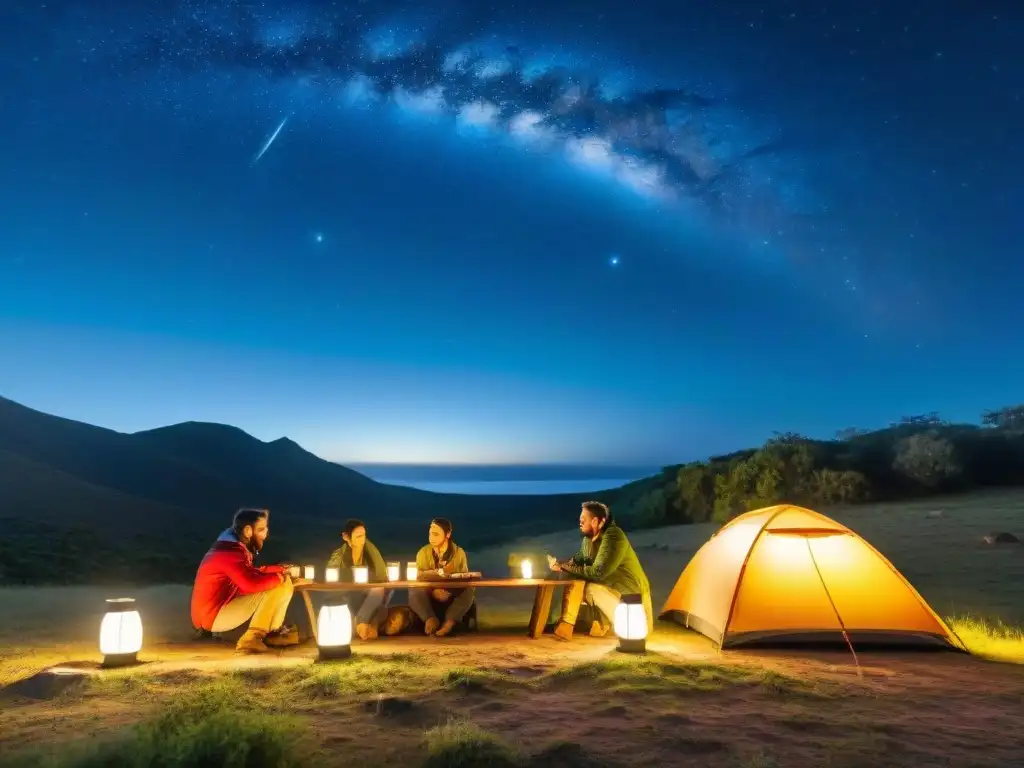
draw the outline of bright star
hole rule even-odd
[[[610,266],[614,267],[618,265],[620,260],[620,256],[614,254],[610,256],[609,261]]]
[[[315,241],[318,243],[322,243],[324,239],[324,237],[322,233],[316,233],[314,236]]]

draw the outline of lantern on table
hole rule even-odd
[[[328,567],[325,571],[325,582],[330,583],[339,582],[339,569],[336,567]]]
[[[416,581],[418,577],[418,567],[415,561],[407,562],[406,567],[406,579],[409,581]]]
[[[352,617],[348,604],[343,602],[339,604],[326,604],[321,607],[319,614],[317,628],[318,660],[324,661],[348,658],[351,654],[352,630]]]
[[[353,574],[353,582],[357,584],[368,584],[368,566],[354,566],[352,570]]]
[[[312,581],[315,580],[315,566],[311,565],[305,565],[303,568],[303,577],[308,580]]]
[[[130,665],[137,662],[137,654],[142,645],[143,633],[141,618],[133,598],[116,598],[106,600],[106,612],[101,622],[99,644],[99,648],[104,657],[102,667],[116,667]]]
[[[643,603],[642,596],[638,594],[627,594],[622,596],[614,614],[614,630],[619,639],[618,651],[630,653],[644,653],[646,648],[646,639],[648,631],[647,618]]]
[[[389,581],[400,581],[401,567],[399,562],[387,562],[387,576]]]
[[[527,559],[523,559],[520,564],[522,579],[529,580],[533,579],[533,575],[532,562]]]
[[[297,565],[292,565],[289,569],[289,574],[292,578],[296,579],[300,578],[301,574],[301,567]]]

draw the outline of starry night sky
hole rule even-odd
[[[1024,400],[1024,257],[1020,211],[1024,203],[1024,6],[1011,2],[547,2],[195,2],[124,0],[32,3],[13,0],[0,9],[0,242],[0,394],[39,409],[129,432],[190,419],[236,424],[264,440],[287,435],[323,457],[340,461],[669,463],[758,443],[777,429],[827,437],[844,426],[877,427],[906,414],[937,410],[949,419],[976,420],[981,410]]]

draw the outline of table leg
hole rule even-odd
[[[303,590],[301,593],[306,609],[312,637],[313,637],[314,641],[318,641],[316,618],[309,591]]]
[[[528,636],[534,639],[539,638],[543,632],[549,615],[555,587],[554,585],[539,585],[536,592],[534,605],[530,620],[528,631]]]

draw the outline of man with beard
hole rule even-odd
[[[286,565],[253,566],[253,557],[259,553],[268,535],[269,511],[265,509],[241,508],[234,515],[232,526],[220,534],[201,562],[194,583],[191,600],[191,615],[194,628],[214,633],[231,631],[249,620],[249,626],[237,642],[236,650],[245,653],[258,653],[299,643],[297,628],[284,626],[285,615],[293,593],[293,584]]]
[[[572,637],[581,604],[585,602],[598,611],[591,625],[590,636],[603,637],[611,626],[616,608],[623,594],[641,594],[649,630],[653,624],[650,584],[635,552],[622,529],[614,522],[606,505],[596,501],[583,502],[578,525],[583,538],[580,550],[566,562],[559,562],[552,556],[547,557],[551,571],[564,573],[574,580],[563,590],[563,602],[560,620],[554,629],[554,635],[558,640],[569,641]]]

